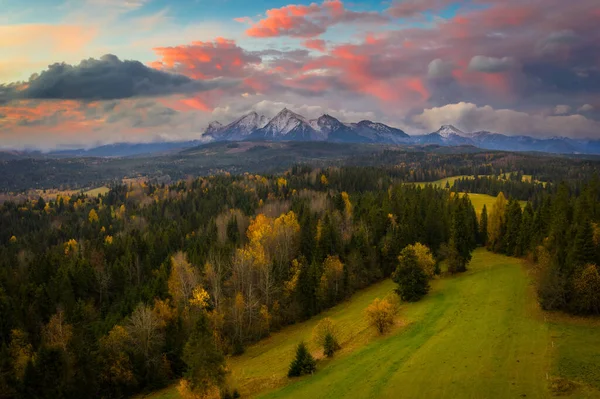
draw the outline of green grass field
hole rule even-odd
[[[495,201],[495,197],[490,195],[485,194],[469,193],[469,196],[478,216],[482,212],[483,206],[486,205],[489,214]],[[419,182],[414,184],[419,186],[423,188],[427,185],[430,184],[436,187],[445,188],[447,183],[452,187],[455,181],[464,178],[473,178],[473,176],[461,175],[459,176],[455,176],[442,179],[432,182]],[[531,175],[524,175],[524,180],[531,180]],[[523,209],[526,205],[526,201],[520,201],[521,206]]]
[[[558,377],[572,381],[565,396],[573,398],[600,398],[600,359],[599,320],[574,319],[559,315],[546,314],[538,308],[531,280],[520,260],[490,253],[481,249],[475,252],[468,272],[459,276],[442,278],[434,281],[429,295],[417,304],[402,304],[395,330],[381,338],[365,323],[364,310],[375,297],[383,297],[393,292],[393,283],[385,281],[360,292],[348,301],[309,321],[289,327],[249,348],[244,355],[229,360],[232,381],[244,396],[258,396],[268,398],[506,398],[514,397],[543,398],[553,396],[550,388]],[[317,372],[311,376],[290,380],[286,376],[287,368],[293,357],[295,345],[301,340],[309,341],[314,327],[321,317],[330,317],[336,321],[342,332],[342,349],[333,360],[319,360]],[[172,388],[151,395],[155,399],[178,398],[177,391]],[[320,353],[310,346],[316,356]]]
[[[430,182],[418,182],[414,184],[419,186],[423,188],[428,184],[438,187],[445,188],[447,183],[449,184],[450,188],[453,186],[455,181],[464,178],[472,179],[475,177],[472,175],[460,175],[458,176],[454,176],[441,179],[436,181]],[[527,182],[532,182],[533,180],[532,175],[522,175],[522,181]],[[506,173],[506,178],[509,178],[513,172]],[[492,175],[480,175],[480,177],[490,176]]]
[[[474,177],[475,176],[459,175],[461,176],[456,176],[444,178],[436,181],[430,182],[418,182],[413,184],[420,186],[422,188],[429,184],[434,186],[435,187],[446,188],[446,186],[447,182],[451,188],[453,186],[455,181],[466,177],[467,178],[473,179]]]
[[[111,188],[104,186],[96,188],[87,191],[83,193],[88,196],[96,197],[99,195],[103,195],[109,192]]]

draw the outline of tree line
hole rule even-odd
[[[487,232],[485,243],[490,250],[512,256],[525,256],[539,267],[538,294],[540,303],[545,310],[562,310],[579,314],[600,314],[600,201],[600,180],[595,177],[585,183],[575,185],[564,183],[559,184],[554,192],[544,192],[536,202],[529,202],[523,207],[513,198],[506,199],[502,192],[498,195],[491,210],[484,209],[480,219]]]

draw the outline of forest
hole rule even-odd
[[[105,196],[59,195],[53,200],[5,201],[0,210],[0,398],[71,398],[92,397],[119,398],[155,389],[179,380],[183,389],[200,396],[233,397],[238,391],[228,382],[226,357],[240,355],[248,345],[284,327],[309,318],[347,299],[354,292],[390,276],[398,285],[398,296],[404,301],[416,301],[428,293],[428,280],[435,274],[465,272],[474,249],[483,245],[491,251],[528,259],[539,271],[538,295],[541,307],[578,314],[600,314],[600,181],[593,161],[584,169],[578,161],[537,162],[527,170],[517,169],[520,159],[497,159],[477,166],[473,178],[458,179],[448,188],[407,183],[472,172],[475,166],[444,169],[434,161],[429,168],[414,169],[408,163],[389,166],[320,166],[296,165],[279,174],[222,174],[182,180],[172,184],[156,183],[115,184]],[[494,205],[477,213],[467,192],[495,195]],[[373,307],[374,319],[385,330],[385,319],[376,319],[378,308]],[[471,156],[450,156],[457,165]],[[289,369],[301,374],[306,361]],[[327,346],[332,353],[336,345],[330,336]],[[306,359],[305,349],[298,347],[299,359]],[[521,179],[529,171],[531,182]],[[517,171],[500,179],[507,170]]]

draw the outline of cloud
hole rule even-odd
[[[326,52],[326,43],[324,40],[318,39],[308,39],[303,42],[303,44],[306,48],[322,52]]]
[[[395,1],[387,11],[387,13],[396,18],[408,18],[429,11],[438,11],[451,3],[451,0],[404,0],[400,1]]]
[[[218,38],[213,41],[207,42],[197,41],[190,44],[171,47],[159,47],[154,49],[160,60],[151,64],[155,68],[178,73],[196,79],[208,79],[220,77],[241,77],[245,75],[245,69],[252,64],[259,64],[262,60],[259,55],[249,53],[236,45],[235,41],[222,38]]]
[[[557,105],[554,109],[554,114],[557,115],[563,115],[567,114],[571,112],[571,106],[567,105]]]
[[[428,77],[433,78],[442,78],[450,76],[454,67],[453,67],[452,63],[444,61],[438,58],[432,61],[428,64]]]
[[[137,61],[121,61],[116,56],[108,54],[98,59],[87,59],[77,65],[61,64],[57,63],[49,66],[47,70],[31,77],[22,90],[17,90],[15,85],[6,85],[0,86],[0,98],[5,100],[13,98],[34,99],[61,99],[102,100],[121,99],[133,97],[144,97],[161,96],[179,93],[190,93],[230,86],[233,82],[222,80],[197,81],[182,75],[169,73],[150,68]]]
[[[530,114],[509,109],[495,109],[488,105],[480,107],[472,103],[461,102],[454,104],[448,104],[444,106],[426,109],[422,113],[412,117],[412,121],[427,131],[433,131],[443,124],[452,124],[468,132],[484,130],[511,135],[523,134],[544,137],[557,136],[590,137],[592,133],[600,131],[600,122],[588,119],[581,115],[569,115],[551,116],[540,114]]]
[[[504,72],[512,68],[515,64],[515,60],[511,57],[496,58],[478,55],[473,57],[470,61],[468,66],[469,70],[487,73],[495,73]]]
[[[592,105],[588,104],[585,104],[578,108],[578,112],[589,112],[595,109],[594,108]]]
[[[341,0],[326,0],[320,5],[314,3],[307,5],[289,5],[279,8],[268,9],[265,18],[255,23],[245,32],[248,36],[261,38],[285,36],[309,38],[318,36],[326,32],[329,27],[342,23],[370,23],[379,24],[388,22],[388,18],[378,13],[372,12],[357,12],[346,9]],[[249,19],[242,18],[237,21],[249,22]]]
[[[538,51],[542,53],[554,53],[562,47],[577,43],[581,40],[579,36],[571,29],[564,29],[566,30],[556,31],[549,33],[547,37],[541,41],[538,45]]]

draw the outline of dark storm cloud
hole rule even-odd
[[[204,91],[234,85],[233,81],[220,79],[204,81],[194,80],[182,75],[164,72],[146,66],[140,62],[127,60],[121,61],[115,55],[103,55],[100,59],[90,59],[82,61],[79,65],[71,65],[64,63],[58,63],[51,65],[39,75],[33,75],[24,89],[18,90],[15,84],[0,86],[0,101],[15,99],[55,99],[88,100],[112,100],[136,97],[147,97]]]
[[[563,94],[586,93],[600,93],[600,69],[593,67],[565,67],[561,65],[555,65],[549,64],[543,61],[531,62],[524,65],[523,71],[529,80],[536,91],[555,92]]]

